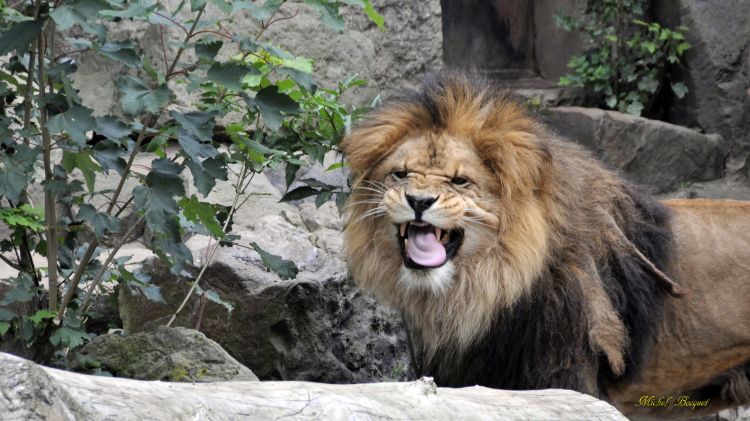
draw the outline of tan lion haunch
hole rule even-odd
[[[425,85],[421,91],[381,106],[341,144],[355,176],[345,232],[346,250],[350,270],[357,283],[403,313],[417,350],[419,370],[445,386],[481,385],[508,389],[570,388],[613,401],[623,412],[659,415],[687,415],[684,408],[649,408],[637,405],[642,395],[689,395],[691,401],[710,399],[712,403],[689,416],[750,402],[750,269],[750,250],[750,206],[740,202],[675,201],[662,205],[648,198],[574,144],[556,138],[517,106],[474,78],[448,74]],[[744,250],[701,247],[700,243],[744,235]],[[689,264],[700,254],[718,269],[701,270]],[[728,217],[736,227],[727,233],[715,227]],[[736,313],[718,312],[724,302],[737,305]],[[723,270],[723,261],[738,266]],[[714,228],[696,230],[696,223]],[[670,361],[677,354],[683,361]]]

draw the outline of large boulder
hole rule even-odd
[[[406,339],[400,317],[361,293],[350,280],[340,254],[342,246],[341,223],[334,205],[329,203],[317,210],[310,204],[301,205],[302,211],[284,211],[280,214],[258,215],[251,221],[243,221],[244,231],[234,232],[241,235],[238,246],[221,249],[200,282],[202,293],[194,294],[176,320],[176,325],[197,328],[223,346],[233,357],[250,368],[262,379],[287,380],[306,380],[345,383],[405,378],[409,366]],[[190,286],[187,280],[172,275],[166,267],[150,261],[144,268],[159,287],[166,304],[157,304],[123,289],[118,299],[124,328],[129,333],[151,330],[166,323],[184,297]],[[294,262],[300,271],[295,279],[285,280],[266,269],[259,254],[251,248],[250,243],[256,243],[265,250]],[[205,249],[195,245],[201,239],[195,238],[189,243],[198,258],[205,255]],[[227,305],[207,298],[214,293]]]
[[[178,382],[249,381],[258,381],[257,377],[248,369],[235,360],[215,342],[200,332],[180,327],[174,328],[161,327],[150,333],[139,333],[127,336],[115,334],[98,336],[75,353],[70,359],[74,369],[87,369],[94,366],[110,373],[115,376],[144,380],[160,380]]]
[[[706,135],[684,127],[613,111],[605,111],[600,109],[575,107],[553,107],[544,114],[544,119],[549,126],[563,136],[588,148],[607,164],[625,173],[633,180],[644,185],[653,192],[663,192],[673,190],[689,182],[712,180],[721,177],[728,149],[722,137],[716,134]]]
[[[684,68],[677,73],[685,82],[690,90],[686,97],[669,105],[668,121],[699,128],[706,132],[719,133],[731,142],[733,167],[738,168],[745,165],[750,149],[750,59],[750,16],[747,2],[719,0],[663,0],[654,3],[657,19],[668,27],[675,27],[680,25],[687,26],[686,37],[693,47],[686,52]]]

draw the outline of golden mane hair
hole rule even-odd
[[[598,395],[601,378],[621,378],[635,373],[658,322],[665,292],[678,293],[676,285],[663,273],[669,254],[669,222],[667,210],[647,198],[576,145],[560,140],[525,112],[523,108],[474,75],[444,74],[425,84],[421,91],[395,99],[376,110],[341,143],[354,175],[345,231],[345,251],[351,273],[357,284],[403,312],[427,374],[434,375],[439,384],[455,386],[475,384],[506,388],[566,387]],[[475,160],[478,173],[473,192],[444,203],[443,208],[468,203],[485,218],[474,226],[464,228],[482,237],[482,246],[459,251],[451,263],[450,280],[442,291],[405,287],[401,268],[403,257],[394,240],[395,227],[381,211],[381,202],[389,198],[385,183],[394,154],[423,156],[425,161],[468,167],[445,153],[449,146]]]

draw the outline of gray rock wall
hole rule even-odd
[[[732,147],[732,161],[729,170],[747,167],[746,159],[750,151],[750,65],[750,5],[747,1],[735,0],[664,0],[654,2],[657,20],[670,27],[685,25],[688,29],[686,37],[693,47],[685,55],[686,65],[679,73],[691,91],[681,100],[674,100],[669,104],[668,121],[701,129],[706,132],[719,133],[727,139]]]
[[[592,108],[570,107],[556,107],[548,110],[544,117],[549,126],[565,137],[586,147],[607,164],[623,172],[632,180],[644,185],[653,192],[673,191],[682,185],[697,181],[713,180],[722,176],[728,148],[722,137],[716,134],[706,135],[687,128],[618,112]]]
[[[335,87],[338,82],[356,74],[370,83],[364,88],[353,92],[344,99],[352,103],[365,104],[378,95],[387,95],[419,81],[427,73],[439,70],[442,66],[442,30],[440,1],[436,0],[413,2],[403,2],[396,0],[376,0],[372,2],[385,19],[386,31],[381,31],[358,9],[351,7],[342,9],[346,22],[346,31],[338,34],[322,23],[318,12],[298,0],[284,3],[277,17],[291,17],[271,26],[261,36],[262,41],[271,42],[295,54],[315,60],[315,79],[324,87]],[[79,68],[73,79],[85,104],[94,110],[96,115],[120,114],[119,97],[114,81],[129,70],[124,66],[91,52],[82,54],[76,58]],[[136,41],[150,61],[158,66],[162,66],[161,35],[158,25],[141,22],[123,21],[109,26],[109,37],[114,40],[130,39]],[[259,33],[259,24],[246,12],[238,12],[230,19],[211,6],[204,15],[206,20],[220,20],[226,29],[249,37]],[[167,43],[167,53],[170,58],[174,56],[176,43],[184,38],[184,32],[166,22],[163,28],[166,37],[175,43]],[[191,99],[184,86],[173,84],[172,88],[178,96],[178,105],[189,105]],[[176,0],[162,0],[165,10],[174,10],[180,2]],[[235,53],[231,46],[225,46],[218,56],[226,58]],[[183,57],[189,60],[193,51],[188,50]]]

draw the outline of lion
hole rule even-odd
[[[340,144],[353,173],[352,190],[346,212],[345,253],[351,275],[358,285],[403,313],[413,350],[416,373],[433,376],[438,385],[456,387],[475,385],[508,389],[566,388],[610,401],[626,415],[667,417],[694,416],[750,403],[750,203],[727,200],[653,200],[579,146],[556,136],[515,102],[476,76],[448,73],[434,78],[419,90],[381,105]]]

